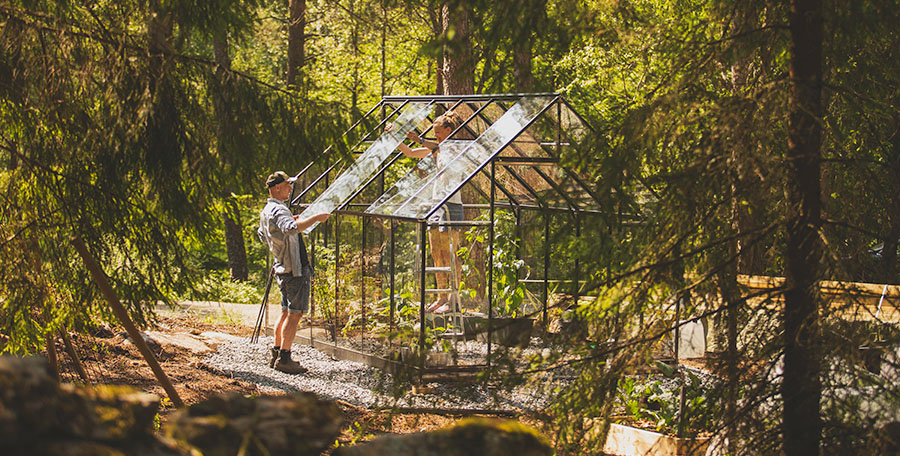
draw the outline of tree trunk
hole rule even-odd
[[[359,74],[359,67],[360,55],[359,40],[360,30],[359,21],[355,9],[355,1],[351,1],[348,8],[351,24],[351,47],[353,51],[353,60],[351,96],[351,113],[355,113],[359,112],[358,105],[360,88],[362,84]]]
[[[513,57],[513,72],[515,80],[515,84],[516,92],[521,93],[528,93],[533,90],[532,55],[532,40],[530,38],[526,41],[520,42],[515,47]]]
[[[442,11],[443,34],[449,39],[444,54],[443,77],[445,95],[455,95],[472,94],[474,90],[474,65],[469,34],[470,6],[465,0],[456,0],[444,4]]]
[[[213,103],[217,124],[217,148],[219,156],[228,169],[231,163],[230,154],[226,149],[231,142],[229,136],[231,131],[230,127],[233,117],[226,93],[228,89],[228,71],[231,62],[227,52],[227,44],[226,37],[222,34],[213,39],[214,54],[218,67],[216,71],[217,87],[217,93],[213,93]],[[244,281],[248,279],[248,268],[245,244],[237,204],[232,197],[232,188],[225,186],[222,196],[225,208],[223,212],[223,216],[227,261],[232,279]]]
[[[297,88],[301,86],[302,81],[301,72],[305,57],[305,24],[306,0],[289,0],[288,48],[287,63],[287,73],[286,80],[288,87]]]
[[[740,359],[738,344],[739,329],[746,321],[744,294],[737,277],[740,272],[748,273],[759,262],[760,243],[747,247],[740,234],[750,232],[754,224],[749,207],[743,204],[742,189],[756,189],[761,184],[753,168],[752,152],[753,148],[750,126],[737,125],[732,143],[728,173],[730,178],[731,220],[731,234],[737,236],[725,245],[725,265],[717,275],[718,284],[723,301],[727,306],[723,316],[720,312],[714,317],[717,324],[717,348],[724,348],[724,357],[726,386],[725,409],[726,434],[728,445],[727,452],[733,454],[737,452],[738,433],[737,416],[740,381],[739,375]],[[749,55],[734,61],[731,66],[731,91],[734,98],[744,97],[748,90],[751,60]],[[748,6],[734,8],[732,35],[738,36],[756,27],[755,15]],[[760,198],[748,197],[753,214],[757,218],[762,212]]]
[[[151,189],[168,188],[172,182],[178,182],[182,179],[183,165],[182,147],[179,143],[184,129],[177,107],[176,94],[173,78],[169,73],[174,63],[175,51],[172,44],[173,17],[163,14],[159,0],[150,0],[149,5],[150,14],[147,28],[149,57],[148,62],[149,78],[147,90],[152,104],[143,134],[144,154],[142,158],[143,166],[146,170]],[[180,202],[177,196],[178,192],[160,192],[160,203],[165,207],[177,207]]]
[[[519,93],[529,93],[533,91],[534,82],[532,64],[535,30],[539,30],[546,14],[546,0],[528,0],[522,5],[519,13],[523,16],[514,30],[519,30],[512,35],[513,51],[513,71],[515,90]]]
[[[891,196],[887,213],[888,230],[883,239],[881,266],[881,280],[885,283],[897,283],[897,251],[900,240],[900,134],[896,130],[890,139],[891,147],[891,153],[889,157],[890,181]],[[893,125],[900,125],[896,120]]]
[[[386,79],[387,75],[386,60],[386,53],[387,55],[386,44],[388,31],[389,21],[385,0],[381,0],[380,4],[382,16],[382,21],[380,33],[381,42],[380,43],[380,57],[381,75],[380,94],[383,98],[386,94]]]
[[[821,183],[820,179],[821,139],[822,44],[823,40],[822,11],[821,0],[790,0],[790,66],[789,141],[786,159],[787,164],[786,199],[787,203],[784,314],[784,372],[781,390],[783,398],[783,451],[785,455],[819,455],[822,424],[819,409],[821,393],[818,307],[817,286],[820,279],[822,256],[818,236],[821,225]]]
[[[246,281],[248,278],[248,269],[245,244],[243,237],[243,233],[237,208],[237,204],[230,195],[226,197],[225,204],[224,218],[225,238],[228,266],[231,272],[231,278],[234,280]]]
[[[443,73],[444,61],[444,52],[442,51],[438,53],[436,60],[435,85],[436,89],[434,94],[441,94],[445,93]],[[430,10],[431,14],[431,23],[434,37],[439,38],[443,32],[443,7],[439,7]]]

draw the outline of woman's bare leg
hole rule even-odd
[[[449,266],[449,240],[448,233],[437,230],[432,230],[429,234],[431,242],[431,250],[435,267],[445,267]],[[437,288],[447,289],[449,281],[448,278],[449,274],[445,272],[435,272],[435,279]],[[444,293],[439,293],[437,301],[443,303],[449,300],[448,294]]]

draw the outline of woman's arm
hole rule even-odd
[[[436,149],[436,143],[433,147],[429,147],[434,142],[430,141],[426,141],[413,131],[407,132],[407,136],[411,141],[421,143],[425,147],[416,148],[414,149],[402,142],[399,144],[398,149],[405,155],[412,158],[420,159],[428,156],[435,147]],[[385,132],[390,132],[394,126],[389,122],[384,129]]]
[[[433,150],[426,147],[414,148],[416,149],[411,148],[404,143],[401,143],[398,148],[405,155],[409,157],[414,158],[420,159],[428,156]]]

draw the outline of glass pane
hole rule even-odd
[[[368,213],[401,216],[422,219],[464,181],[468,180],[481,165],[485,163],[508,142],[521,132],[555,97],[523,97],[479,136],[474,140],[447,140],[441,143],[436,164],[433,155],[419,161],[417,167],[406,175],[365,211]]]
[[[382,164],[406,137],[407,133],[424,120],[429,113],[431,107],[430,103],[410,103],[393,123],[392,131],[381,134],[375,142],[358,158],[354,164],[340,175],[320,196],[301,213],[301,218],[305,218],[322,213],[331,213],[356,191],[361,185],[375,173]],[[314,223],[303,232],[309,234],[319,223]]]

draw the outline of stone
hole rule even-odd
[[[99,385],[91,387],[83,387],[70,384],[59,385],[61,395],[58,402],[58,413],[68,418],[60,425],[68,435],[90,440],[115,441],[127,441],[153,432],[153,422],[159,410],[160,401],[157,396],[141,392],[129,386],[113,385]]]
[[[369,442],[349,447],[341,447],[335,450],[333,456],[370,456],[393,455],[416,456],[469,456],[473,455],[490,456],[547,456],[552,454],[552,449],[536,430],[515,421],[480,418],[471,418],[463,420],[453,426],[432,431],[401,435],[386,435],[378,437]]]
[[[152,351],[157,354],[161,353],[162,349],[161,344],[152,337],[146,332],[140,331],[139,333],[141,337]],[[126,332],[124,343],[129,344],[133,344],[133,342]]]
[[[159,408],[159,398],[127,386],[104,386],[84,387],[68,384],[59,385],[51,374],[46,359],[35,357],[0,356],[0,447],[5,455],[136,455],[170,456],[191,454],[189,447],[180,448],[173,442],[160,439],[154,435],[154,424]]]
[[[172,345],[190,350],[193,354],[201,354],[211,352],[211,348],[195,336],[187,333],[176,333],[172,334],[159,331],[148,331],[145,333],[158,343],[164,345]]]
[[[276,454],[283,455],[318,455],[331,446],[343,428],[344,419],[342,411],[335,403],[318,399],[314,394],[302,392],[281,396],[267,396],[248,398],[236,393],[218,396],[175,412],[164,427],[164,434],[172,439],[186,442],[195,447],[205,455],[233,455],[243,450],[248,455]]]
[[[200,337],[205,339],[210,342],[214,343],[218,343],[236,341],[245,340],[247,339],[241,337],[219,332],[207,331],[209,332],[203,332],[199,334]]]
[[[49,366],[43,358],[28,358],[7,355],[0,357],[0,448],[4,447],[9,448],[37,438],[61,426],[61,421],[57,411],[59,396],[58,386],[50,371]]]

